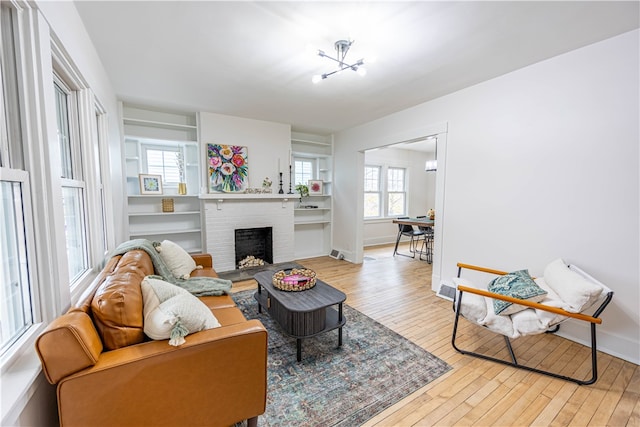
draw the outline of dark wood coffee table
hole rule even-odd
[[[296,338],[297,350],[297,361],[301,361],[301,340],[338,328],[338,346],[342,346],[342,328],[346,322],[343,313],[343,302],[347,299],[345,294],[322,281],[317,279],[316,284],[313,288],[303,291],[292,292],[279,290],[272,285],[272,277],[275,271],[262,271],[253,276],[258,283],[258,289],[254,296],[259,305],[259,313],[264,307],[269,314],[281,327],[286,334]],[[337,306],[337,310],[332,306]]]

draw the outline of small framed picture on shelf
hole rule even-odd
[[[163,195],[162,183],[162,179],[161,175],[139,174],[140,192],[141,195]]]
[[[322,195],[323,193],[323,181],[321,180],[309,180],[308,183],[309,195]]]

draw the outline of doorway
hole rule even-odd
[[[397,235],[397,225],[392,223],[392,219],[401,216],[413,217],[426,215],[430,209],[434,209],[436,216],[433,250],[432,290],[437,290],[440,282],[440,270],[442,255],[442,244],[444,196],[444,169],[446,150],[446,133],[428,135],[363,150],[365,176],[378,174],[377,178],[369,179],[364,186],[364,214],[362,230],[362,251],[367,247],[387,244],[395,242]],[[389,182],[392,176],[398,176],[397,170],[401,170],[404,177],[404,200],[399,211],[397,201],[403,197],[388,190],[395,184]],[[379,200],[378,207],[370,201]],[[374,187],[377,181],[378,187]]]

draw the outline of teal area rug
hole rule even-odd
[[[452,369],[444,362],[418,346],[348,305],[343,305],[346,324],[343,329],[343,346],[338,348],[338,331],[334,330],[302,341],[302,362],[296,362],[296,340],[283,333],[278,324],[273,321],[265,311],[259,314],[252,290],[233,294],[233,298],[247,319],[259,319],[268,331],[268,391],[266,412],[259,417],[258,426],[263,427],[270,426],[358,426],[393,404]]]

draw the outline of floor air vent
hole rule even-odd
[[[455,294],[457,289],[445,283],[441,283],[437,295],[438,296],[445,299],[452,301],[454,301]]]
[[[332,249],[329,256],[333,258],[342,260],[344,259],[344,255],[340,253],[341,252],[335,249]]]

